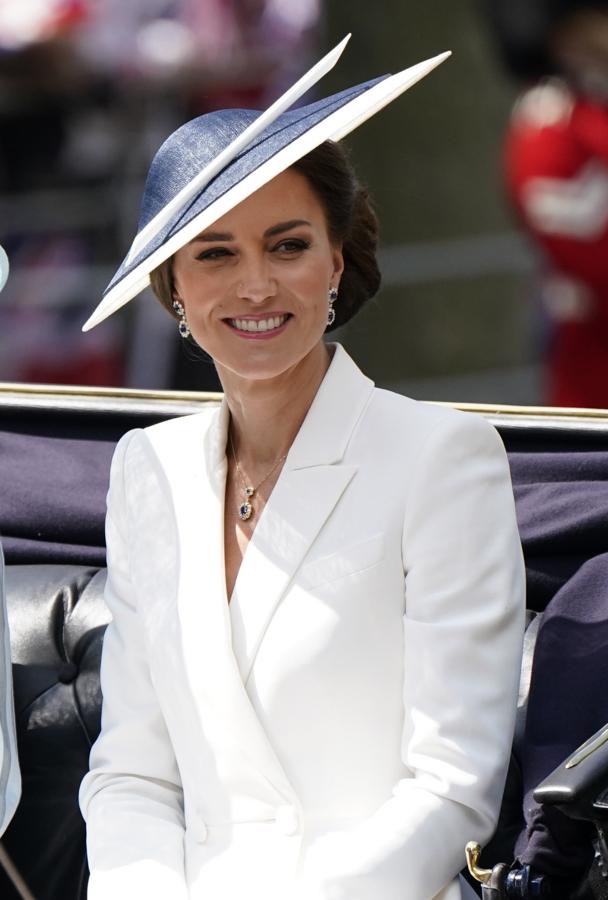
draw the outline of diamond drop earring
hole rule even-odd
[[[190,330],[186,318],[183,304],[178,300],[173,300],[172,307],[179,317],[178,330],[182,338],[188,338],[190,335]]]
[[[328,298],[329,306],[327,320],[327,326],[331,326],[334,322],[336,317],[336,313],[333,305],[336,301],[338,296],[338,289],[333,286],[329,288],[328,294]]]

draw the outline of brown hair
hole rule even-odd
[[[304,175],[322,204],[326,217],[331,240],[342,244],[344,268],[335,305],[336,319],[327,331],[335,329],[349,321],[369,298],[377,294],[381,279],[376,257],[378,241],[378,220],[372,208],[366,188],[360,184],[344,148],[336,142],[327,141],[293,164],[292,168]],[[152,271],[150,277],[152,289],[160,301],[171,314],[177,318],[172,306],[174,289],[171,257]]]

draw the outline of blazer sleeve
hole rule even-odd
[[[3,551],[0,545],[0,837],[4,832],[17,808],[21,793],[21,780],[18,760],[12,682],[11,652],[5,596]]]
[[[420,452],[405,510],[403,541],[406,594],[404,665],[402,758],[409,776],[395,785],[392,797],[355,830],[340,834],[323,848],[327,897],[337,900],[403,900],[428,900],[438,894],[465,865],[464,846],[471,838],[486,843],[495,828],[510,754],[519,677],[524,615],[524,570],[506,454],[496,430],[477,417],[451,413],[436,426]]]
[[[112,463],[106,523],[108,571],[105,598],[112,615],[104,640],[101,668],[101,682],[103,697],[101,733],[91,752],[89,773],[85,776],[80,789],[81,810],[87,823],[87,847],[90,871],[88,900],[131,900],[135,897],[144,897],[148,900],[186,900],[188,895],[184,872],[183,842],[184,832],[183,797],[178,768],[150,674],[134,588],[130,578],[129,551],[129,516],[124,471],[130,445],[138,432],[129,432],[118,444]]]

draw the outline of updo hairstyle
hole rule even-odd
[[[327,141],[293,164],[292,168],[304,175],[324,208],[331,241],[342,244],[344,268],[335,305],[336,316],[333,324],[326,329],[331,331],[347,323],[368,300],[378,292],[381,278],[376,258],[378,239],[378,220],[372,208],[366,188],[359,183],[353,167],[344,149],[339,143]],[[174,318],[178,318],[173,308],[173,285],[172,258],[168,258],[150,273],[151,287],[159,300]]]

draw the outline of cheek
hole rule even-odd
[[[315,307],[323,307],[327,301],[331,276],[331,270],[325,258],[321,258],[311,264],[306,266],[305,270],[299,273],[294,280],[298,285],[298,293],[303,297],[307,304]]]
[[[198,319],[204,319],[214,310],[220,309],[224,305],[226,293],[217,279],[207,277],[202,279],[200,276],[195,278],[183,279],[180,292],[186,311],[187,316]]]

